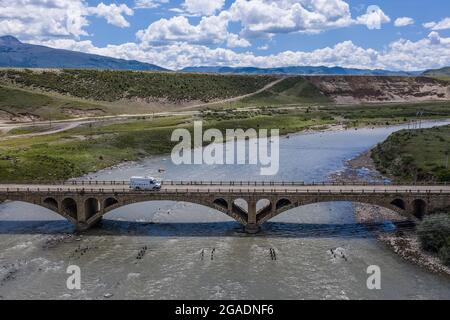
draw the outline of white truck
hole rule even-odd
[[[152,191],[161,189],[161,182],[151,177],[131,177],[130,182],[130,188],[137,191],[146,190],[152,190]]]

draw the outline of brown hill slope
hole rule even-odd
[[[366,102],[412,102],[442,100],[450,100],[450,83],[440,80],[424,77],[398,77],[376,76],[307,76],[305,78],[318,88],[324,95],[330,98],[337,103],[344,104]]]

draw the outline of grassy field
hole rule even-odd
[[[31,126],[15,128],[9,131],[8,134],[11,135],[22,135],[36,133],[40,133],[48,131],[53,129],[48,125],[46,126]]]
[[[162,100],[172,102],[198,101],[207,102],[239,96],[254,92],[277,79],[273,76],[245,75],[223,75],[201,74],[140,72],[124,71],[74,70],[46,71],[16,70],[0,70],[0,83],[7,85],[14,85],[26,88],[35,88],[49,92],[54,92],[79,98],[111,102],[123,100],[134,100],[139,99],[150,100]]]
[[[103,115],[108,112],[105,106],[85,101],[78,101],[71,99],[61,98],[14,88],[0,86],[0,116],[3,111],[4,117],[12,116],[19,119],[28,115],[42,120],[53,119],[58,120],[72,118],[78,114]]]
[[[431,181],[450,182],[450,126],[436,128],[413,130],[404,130],[394,133],[384,142],[378,145],[372,152],[372,156],[380,172],[388,174],[394,177],[398,182],[416,182]]]

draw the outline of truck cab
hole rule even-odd
[[[131,177],[130,182],[130,189],[137,191],[149,190],[153,191],[162,189],[161,188],[161,182],[156,179],[152,177]]]

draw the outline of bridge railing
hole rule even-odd
[[[234,181],[186,181],[164,180],[160,182],[164,186],[234,186],[314,186],[431,186],[445,186],[450,185],[450,183],[444,182],[413,183],[409,184],[395,184],[387,182],[354,182],[350,183],[340,182],[334,182],[326,181],[322,182],[313,181],[309,182],[299,181]],[[104,180],[68,180],[66,181],[23,181],[19,183],[15,182],[6,182],[0,181],[0,185],[51,185],[74,186],[129,186],[130,182],[129,180]]]

